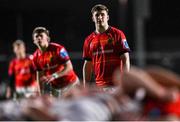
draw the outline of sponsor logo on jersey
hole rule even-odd
[[[113,39],[111,38],[108,39],[108,44],[111,44],[113,41]]]
[[[93,55],[103,54],[112,53],[113,53],[113,49],[109,49],[111,50],[100,50],[93,53]]]

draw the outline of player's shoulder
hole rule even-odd
[[[50,45],[49,46],[54,49],[57,48],[64,48],[64,46],[60,44],[52,42],[48,44]]]
[[[10,63],[15,63],[17,60],[17,58],[11,58],[10,61]]]
[[[121,29],[114,27],[111,26],[110,29],[111,27],[110,31],[116,33],[123,33],[123,31]]]
[[[33,54],[27,54],[27,57],[26,55],[27,59],[32,60],[33,60],[34,56]]]
[[[18,63],[19,60],[15,57],[13,57],[12,59],[11,57],[9,64],[12,65],[16,65],[14,64]]]
[[[93,31],[92,33],[88,35],[85,39],[86,42],[88,42],[92,40],[95,36],[95,33]]]
[[[40,50],[38,49],[36,49],[33,54],[33,56],[37,55],[38,54]]]
[[[41,53],[40,49],[36,49],[32,55],[33,55],[33,59],[34,59],[40,56],[41,54]]]

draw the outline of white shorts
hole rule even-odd
[[[33,96],[37,94],[37,87],[33,86],[30,86],[26,87],[16,87],[16,92],[18,96],[23,97],[28,97]]]

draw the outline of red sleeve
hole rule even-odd
[[[125,35],[122,31],[119,30],[118,32],[118,36],[116,37],[118,37],[117,42],[118,43],[117,45],[118,47],[117,46],[118,52],[118,53],[122,54],[128,52],[130,52],[130,49],[127,41]]]
[[[90,41],[88,37],[87,40],[86,38],[84,43],[83,50],[83,59],[86,60],[92,60],[92,54],[90,52]]]
[[[57,54],[59,63],[62,64],[68,61],[70,58],[66,49],[62,46],[61,48],[60,46],[57,50]]]

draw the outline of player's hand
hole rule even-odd
[[[10,98],[11,96],[11,91],[10,87],[8,87],[6,93],[6,98]]]
[[[51,75],[47,75],[49,76],[44,76],[40,78],[41,83],[42,82],[45,82],[49,84],[51,82],[56,79]]]
[[[179,96],[179,90],[176,88],[170,88],[169,92],[169,96],[172,102],[173,101],[177,101]]]
[[[164,97],[162,100],[165,102],[174,102],[178,100],[179,96],[179,90],[176,88],[168,88],[170,89],[166,90]]]

